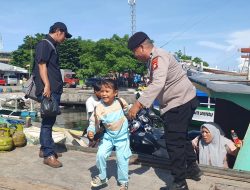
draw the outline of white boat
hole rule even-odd
[[[24,127],[24,131],[23,129],[25,135],[26,135],[27,140],[27,144],[30,145],[35,145],[39,144],[40,129],[39,127],[31,126],[33,127],[25,128]],[[64,132],[60,131],[52,131],[52,137],[55,143],[64,143],[66,139],[66,136]]]

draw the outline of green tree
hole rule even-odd
[[[18,48],[16,51],[12,52],[12,59],[11,64],[17,66],[29,69],[28,67],[30,66],[32,70],[34,58],[34,52],[35,46],[38,42],[39,41],[44,38],[45,35],[43,34],[36,34],[35,37],[29,36],[30,35],[26,36],[25,37],[23,41],[24,43],[18,47]]]
[[[200,64],[203,63],[203,66],[209,66],[207,62],[203,61],[201,58],[197,57],[195,57],[192,61],[196,63],[196,64]]]
[[[175,52],[175,55],[180,59],[183,61],[187,61],[188,60],[196,63],[197,64],[201,64],[202,61],[203,63],[204,66],[209,66],[209,64],[201,59],[202,58],[196,57],[192,59],[192,57],[187,55],[184,55],[181,50],[177,50],[179,51]]]
[[[60,44],[58,48],[60,64],[60,68],[65,69],[71,69],[72,71],[76,71],[81,67],[80,60],[81,48],[79,40],[81,39],[67,39],[64,43]]]
[[[15,51],[12,54],[12,59],[11,64],[17,66],[25,68],[27,68],[31,65],[32,67],[31,58],[31,50],[21,49],[19,49]]]
[[[85,78],[95,76],[106,76],[111,73],[116,73],[120,74],[125,72],[134,73],[144,74],[146,70],[145,64],[139,63],[134,57],[131,51],[127,47],[128,35],[124,35],[122,38],[117,35],[113,35],[110,39],[101,39],[97,41],[87,40],[82,40],[79,36],[78,38],[68,39],[57,47],[59,53],[60,67],[64,69],[70,69],[76,72],[79,78]],[[33,65],[34,55],[34,50],[37,43],[45,37],[45,34],[41,34],[37,33],[34,37],[30,36],[25,37],[23,42],[13,54],[12,53],[13,60],[11,64],[16,65],[21,67],[25,67],[28,65]]]
[[[81,69],[76,73],[82,78],[87,78],[93,76],[104,76],[110,73],[122,73],[126,71],[136,71],[134,72],[140,71],[141,73],[141,68],[136,65],[137,62],[133,56],[131,52],[127,47],[128,35],[123,36],[125,37],[120,37],[117,35],[113,35],[111,39],[100,39],[99,41],[95,42],[88,40],[82,42],[83,49],[82,53],[83,53],[80,57]]]

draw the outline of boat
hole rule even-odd
[[[27,140],[27,145],[36,145],[40,143],[39,141],[40,133],[41,128],[40,127],[30,126],[32,127],[24,128],[24,130],[23,130]],[[52,137],[55,143],[65,143],[66,139],[66,136],[64,132],[62,131],[52,131]]]
[[[215,102],[215,98],[211,98],[208,94],[198,89],[196,91],[196,95],[200,103],[198,107],[196,109],[194,114],[192,118],[192,127],[197,128],[199,128],[203,123],[208,122],[214,122],[214,118]]]
[[[196,109],[194,114],[192,118],[192,122],[190,127],[190,131],[192,129],[199,129],[199,128],[203,123],[208,122],[214,122],[214,118],[215,102],[215,98],[212,98],[209,96],[204,92],[198,89],[196,91],[196,95],[199,101],[199,105]],[[154,100],[152,108],[156,114],[160,114],[160,111],[159,104],[158,100]]]
[[[9,117],[6,117],[0,116],[0,123],[6,123],[8,127],[11,125],[16,125],[20,124],[21,125],[25,125],[25,121],[21,119]]]
[[[20,109],[19,107],[20,102],[20,98],[10,98],[12,99],[4,98],[6,99],[1,98],[0,101],[0,115],[5,117],[20,118],[30,117],[33,118],[37,117],[37,111],[34,110],[33,100],[30,101],[30,109]],[[22,100],[21,102],[23,107],[24,102]],[[5,107],[2,106],[4,103]]]
[[[240,76],[234,75],[223,73],[223,74],[200,72],[195,71],[188,77],[191,81],[196,87],[198,89],[206,93],[209,97],[216,98],[216,105],[214,111],[214,122],[220,125],[225,134],[226,137],[230,139],[231,137],[231,130],[234,130],[238,135],[238,137],[244,141],[244,145],[241,148],[236,158],[229,156],[228,161],[229,167],[238,170],[250,171],[250,159],[249,155],[250,137],[250,80],[245,78],[245,76]]]

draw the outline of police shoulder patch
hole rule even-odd
[[[154,70],[158,68],[158,57],[156,57],[152,59],[151,64],[152,70]]]

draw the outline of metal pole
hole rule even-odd
[[[248,58],[249,56],[248,61],[248,73],[247,80],[250,80],[250,54],[248,54]]]
[[[32,49],[31,47],[30,53],[31,59],[30,57],[31,61],[30,59],[29,70],[29,79],[30,77],[30,72],[31,68],[30,68],[32,64],[32,59],[33,61],[32,56]]]
[[[136,6],[135,8],[136,4],[136,0],[128,0],[128,4],[130,5],[131,13],[131,35],[133,35],[136,31]]]
[[[29,79],[30,77],[31,72],[30,74],[31,71],[31,66],[33,61],[33,57],[32,46],[32,37],[30,34],[29,38],[30,36],[30,58],[29,71]]]

